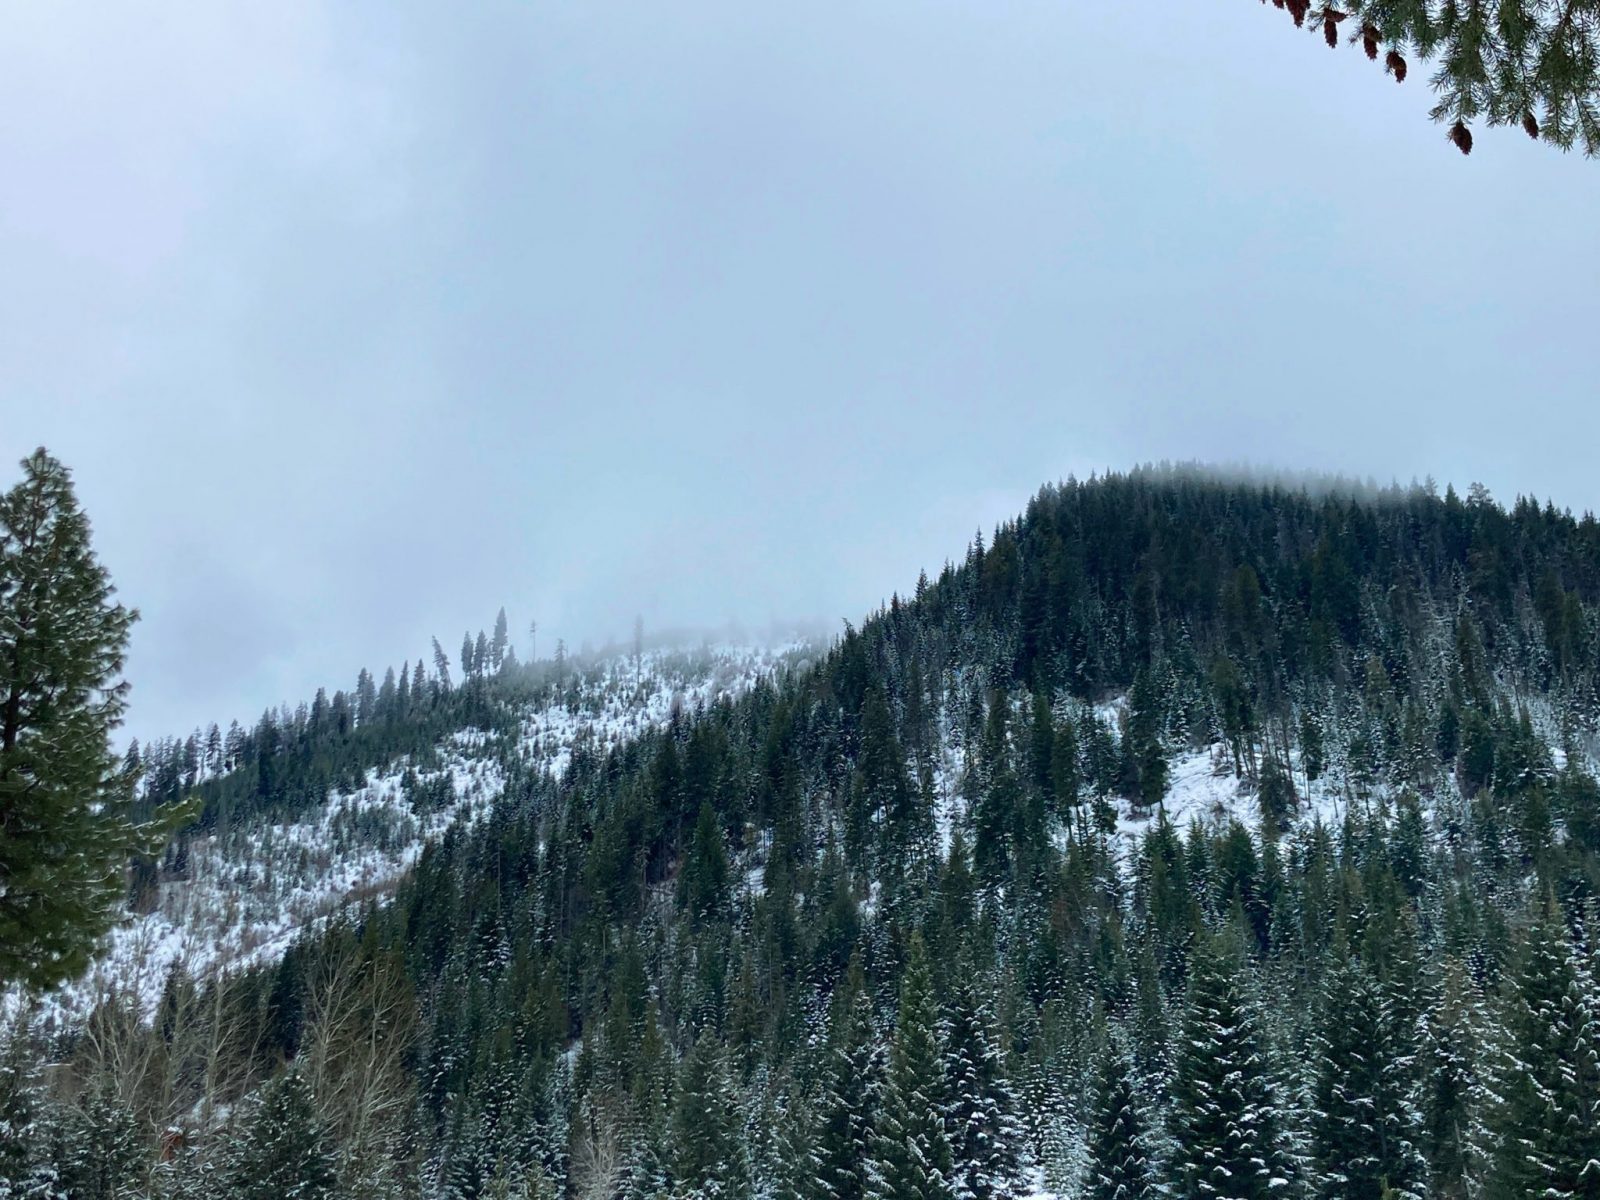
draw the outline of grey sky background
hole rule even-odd
[[[1398,88],[1352,46],[1332,53],[1269,6],[1218,0],[1028,2],[379,4],[285,0],[272,5],[6,5],[0,19],[0,482],[40,442],[72,466],[123,599],[143,608],[130,663],[134,733],[178,732],[308,696],[488,625],[503,602],[517,632],[537,615],[543,644],[626,634],[637,611],[649,625],[858,616],[1021,505],[1042,481],[1160,458],[1250,461],[1408,480],[1425,475],[1596,508],[1600,166],[1494,130],[1465,161],[1426,118],[1425,70]]]

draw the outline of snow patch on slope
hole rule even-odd
[[[131,915],[113,930],[102,953],[84,976],[46,997],[39,1016],[46,1030],[72,1025],[112,997],[131,999],[148,1016],[158,1004],[169,972],[176,963],[194,979],[275,963],[296,939],[357,905],[387,900],[427,846],[459,822],[474,822],[487,813],[504,790],[507,761],[560,777],[581,748],[604,752],[667,722],[673,713],[737,696],[777,671],[805,663],[817,652],[809,642],[793,641],[781,645],[709,644],[693,649],[657,649],[573,666],[571,677],[551,700],[521,713],[516,739],[496,738],[479,729],[456,730],[437,747],[433,766],[415,771],[416,795],[445,795],[445,801],[419,812],[404,784],[414,764],[404,758],[367,774],[364,786],[352,793],[331,792],[320,807],[291,822],[259,824],[190,839],[187,877],[160,884],[152,911]],[[0,1016],[21,1005],[16,992],[0,996]]]

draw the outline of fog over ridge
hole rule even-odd
[[[504,603],[517,636],[537,617],[542,647],[678,626],[856,620],[1025,506],[1041,482],[1147,462],[1251,462],[1379,480],[1482,481],[1503,502],[1527,492],[1582,513],[1600,502],[1586,450],[1600,434],[1590,350],[1600,254],[1591,165],[1496,130],[1464,161],[1426,118],[1427,88],[1397,88],[1348,47],[1335,54],[1251,6],[1091,6],[829,5],[770,12],[722,2],[618,15],[575,4],[489,4],[466,16],[415,3],[374,6],[292,0],[268,9],[229,3],[166,17],[99,7],[12,6],[0,22],[0,381],[0,478],[40,442],[71,466],[122,600],[143,610],[129,663],[132,732],[168,734],[310,696],[487,626]]]

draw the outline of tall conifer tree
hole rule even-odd
[[[1422,1164],[1417,1145],[1421,1123],[1407,1077],[1414,1057],[1397,1028],[1378,982],[1364,965],[1353,963],[1328,972],[1313,1051],[1316,1057],[1311,1126],[1316,1169],[1315,1194],[1328,1200],[1395,1200],[1421,1196]]]
[[[952,1155],[945,1124],[948,1107],[942,1036],[926,949],[921,935],[913,933],[902,981],[894,1040],[891,1048],[884,1105],[874,1137],[872,1200],[953,1200]]]
[[[1089,1137],[1089,1164],[1086,1185],[1087,1200],[1147,1200],[1157,1194],[1147,1143],[1148,1136],[1133,1084],[1131,1064],[1116,1048],[1108,1048],[1101,1059]]]
[[[1200,946],[1193,961],[1172,1086],[1172,1133],[1176,1142],[1173,1170],[1175,1194],[1187,1200],[1265,1200],[1280,1194],[1287,1176],[1280,1143],[1281,1121],[1265,1045],[1249,990],[1238,931],[1230,929]]]
[[[833,1200],[862,1200],[868,1193],[874,1129],[881,1101],[883,1064],[877,1048],[877,1036],[860,960],[855,958],[850,965],[843,994],[835,1001],[829,1068],[825,1075],[816,1142],[817,1175],[821,1196]]]
[[[136,823],[132,810],[135,775],[113,750],[109,739],[124,714],[128,685],[119,678],[135,612],[114,601],[111,580],[91,549],[89,521],[78,504],[67,469],[41,449],[23,461],[24,479],[0,498],[0,981],[46,987],[78,973],[116,916],[124,892],[123,871],[132,855],[152,855],[173,826],[192,815],[189,808],[163,810],[153,822]]]
[[[1540,1196],[1553,1200],[1600,1199],[1600,1012],[1592,972],[1570,942],[1552,902],[1546,900],[1546,909],[1528,930],[1505,1007],[1491,1090],[1494,1099],[1488,1119],[1489,1158],[1485,1196],[1493,1200],[1508,1200],[1515,1196]]]

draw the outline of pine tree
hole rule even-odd
[[[1017,1114],[1017,1104],[1008,1081],[988,1004],[979,996],[970,971],[963,974],[956,988],[947,1028],[948,1134],[952,1152],[952,1181],[956,1196],[965,1200],[1006,1200],[1019,1194],[1024,1131]]]
[[[495,1158],[489,1147],[482,1108],[474,1097],[459,1094],[452,1096],[446,1125],[447,1136],[442,1147],[442,1161],[439,1165],[438,1200],[477,1200],[495,1172]]]
[[[1395,1026],[1376,978],[1358,962],[1329,971],[1325,984],[1319,1026],[1312,1046],[1316,1064],[1311,1121],[1316,1194],[1329,1200],[1388,1200],[1422,1196],[1422,1161],[1416,1145],[1420,1122],[1406,1078],[1414,1056]]]
[[[107,1079],[90,1091],[81,1109],[74,1110],[65,1123],[63,1153],[59,1155],[61,1187],[69,1200],[132,1200],[139,1195],[139,1178],[146,1154],[133,1113],[121,1101]]]
[[[391,721],[400,715],[397,698],[398,693],[394,668],[388,667],[375,701],[374,712],[376,718]]]
[[[1575,0],[1568,4],[1534,5],[1518,0],[1477,0],[1469,5],[1426,3],[1395,5],[1376,0],[1348,0],[1340,6],[1320,6],[1313,14],[1310,0],[1286,0],[1277,7],[1288,10],[1296,26],[1308,27],[1335,49],[1344,40],[1360,43],[1367,58],[1376,62],[1382,52],[1385,72],[1403,83],[1409,72],[1407,54],[1436,65],[1430,77],[1437,100],[1432,109],[1433,120],[1449,123],[1448,140],[1465,155],[1473,150],[1471,123],[1480,120],[1490,126],[1518,126],[1528,135],[1567,150],[1578,144],[1590,156],[1600,154],[1600,16],[1592,0]],[[1482,506],[1493,505],[1485,493]]]
[[[874,1134],[873,1176],[870,1193],[874,1200],[953,1200],[952,1155],[945,1124],[948,1107],[942,1038],[925,944],[920,934],[913,933],[903,976],[894,1038],[890,1053],[884,1103]]]
[[[1144,1118],[1137,1101],[1131,1066],[1119,1051],[1109,1046],[1101,1059],[1092,1120],[1089,1130],[1089,1165],[1086,1183],[1086,1200],[1148,1200],[1158,1194],[1148,1152]]]
[[[1261,813],[1263,831],[1269,836],[1275,837],[1287,826],[1297,802],[1292,780],[1288,771],[1274,754],[1268,754],[1263,758],[1259,774],[1258,789],[1258,800]]]
[[[695,924],[715,922],[723,915],[728,895],[730,870],[720,824],[709,800],[701,804],[688,857],[679,879],[679,901]]]
[[[978,753],[976,791],[972,807],[974,834],[973,858],[977,875],[987,883],[997,883],[1005,877],[1011,866],[1012,840],[1021,799],[1021,787],[1012,766],[1007,716],[1008,700],[998,693],[990,703]]]
[[[896,734],[888,705],[881,688],[873,687],[865,694],[860,717],[860,750],[857,761],[857,779],[862,805],[861,824],[880,823],[886,845],[881,859],[885,871],[897,869],[906,846],[914,840],[914,789],[906,773],[905,756]],[[865,842],[864,829],[857,833],[857,840]]]
[[[1125,751],[1130,760],[1133,787],[1129,798],[1144,809],[1153,808],[1161,802],[1167,791],[1169,770],[1161,735],[1164,721],[1160,697],[1155,678],[1150,671],[1141,668],[1136,674],[1129,696],[1128,718],[1125,734]]]
[[[1555,1200],[1600,1198],[1600,1002],[1591,972],[1569,941],[1553,904],[1547,900],[1545,910],[1528,930],[1505,1008],[1492,1085],[1493,1103],[1488,1119],[1489,1159],[1485,1196],[1495,1199],[1535,1195]]]
[[[1066,823],[1069,836],[1076,833],[1081,840],[1088,832],[1083,827],[1080,799],[1081,777],[1078,760],[1079,751],[1075,725],[1070,716],[1064,716],[1055,726],[1054,738],[1050,756],[1052,801],[1054,810]]]
[[[881,1101],[882,1063],[876,1048],[876,1037],[870,1003],[859,960],[852,962],[843,995],[836,1001],[829,1068],[820,1107],[816,1150],[819,1196],[832,1200],[862,1200],[868,1193],[873,1134]]]
[[[1475,1035],[1472,985],[1458,959],[1450,958],[1438,967],[1433,997],[1420,1022],[1419,1074],[1421,1083],[1422,1147],[1427,1164],[1430,1194],[1443,1200],[1465,1196],[1475,1096],[1479,1088],[1479,1049]]]
[[[290,1068],[266,1086],[233,1150],[226,1174],[231,1200],[326,1200],[336,1192],[335,1161],[329,1138],[315,1108],[310,1090],[297,1071]]]
[[[776,1152],[776,1175],[773,1188],[773,1200],[828,1200],[820,1175],[821,1162],[817,1150],[818,1131],[814,1111],[804,1095],[790,1093],[778,1111],[775,1134]]]
[[[735,1087],[728,1073],[723,1048],[713,1032],[703,1032],[685,1059],[681,1070],[678,1101],[673,1120],[673,1170],[676,1196],[708,1200],[740,1200],[747,1195],[750,1175],[746,1148],[742,1140]]]
[[[509,642],[507,617],[503,606],[498,612],[489,649],[489,661],[493,670],[498,672],[504,663]]]
[[[1286,1176],[1279,1140],[1280,1120],[1271,1072],[1254,1005],[1247,994],[1246,971],[1237,933],[1231,930],[1200,946],[1194,956],[1172,1087],[1172,1132],[1177,1144],[1172,1169],[1177,1195],[1188,1200],[1262,1200],[1279,1194]]]
[[[377,699],[377,690],[370,672],[365,667],[359,671],[356,692],[356,721],[358,726],[365,726],[373,717]],[[212,725],[212,732],[216,733],[216,726]],[[208,744],[208,760],[211,757]]]
[[[128,685],[118,679],[135,613],[114,602],[111,581],[90,547],[90,524],[76,501],[68,471],[41,448],[23,462],[24,480],[0,498],[0,980],[44,988],[78,973],[114,919],[123,895],[123,870],[134,855],[154,856],[170,830],[195,815],[193,807],[168,808],[143,825],[132,820],[134,777],[111,747],[109,734],[121,723]]]
[[[36,1075],[33,1052],[20,1021],[12,1029],[0,1032],[5,1044],[0,1045],[0,1200],[56,1200],[60,1194],[56,1169],[49,1156],[50,1132],[45,1113],[45,1103]]]

